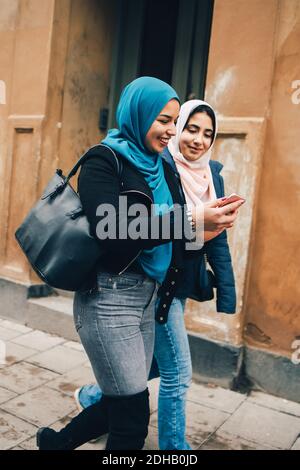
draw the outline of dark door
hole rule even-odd
[[[112,70],[111,91],[110,89],[108,128],[115,126],[115,110],[122,88],[133,79],[139,76],[153,76],[161,79],[171,84],[177,91],[182,101],[193,98],[203,98],[204,94],[213,8],[213,0],[119,0],[119,22],[117,30]]]

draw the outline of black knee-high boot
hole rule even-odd
[[[50,428],[41,428],[37,434],[37,445],[40,450],[72,450],[89,441],[97,438],[109,431],[108,420],[108,408],[106,398],[104,395],[100,401],[92,405],[85,409],[78,415],[63,429],[57,432]]]
[[[107,397],[109,426],[109,434],[106,446],[106,450],[138,450],[143,448],[146,437],[147,438],[150,413],[149,402],[149,395],[148,388],[142,392],[134,395],[123,397]]]

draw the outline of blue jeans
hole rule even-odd
[[[191,358],[187,335],[184,323],[184,307],[185,301],[175,298],[172,302],[167,323],[162,325],[156,323],[155,328],[155,336],[154,359],[149,376],[149,380],[157,376],[155,369],[155,360],[157,363],[161,379],[160,383],[158,403],[158,418],[159,448],[162,450],[186,450],[191,449],[185,438],[185,429],[186,425],[185,420],[186,394],[191,381],[192,373]],[[102,393],[98,385],[87,385],[81,388],[79,396],[81,405],[85,408],[100,400]]]
[[[97,288],[91,293],[76,291],[74,298],[74,322],[82,343],[89,358],[98,384],[105,395],[114,396],[122,396],[133,395],[143,392],[146,388],[153,355],[155,330],[155,304],[157,297],[157,283],[143,274],[127,272],[120,276],[99,272],[97,276]]]

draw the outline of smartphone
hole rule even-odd
[[[220,202],[219,203],[218,207],[222,207],[226,205],[240,200],[245,201],[245,198],[241,197],[234,193],[233,193],[227,197],[222,198]]]

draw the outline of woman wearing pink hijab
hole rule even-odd
[[[192,213],[204,203],[211,202],[217,198],[213,180],[211,165],[210,165],[212,150],[217,134],[217,123],[215,113],[209,104],[201,100],[194,99],[186,102],[182,105],[176,127],[176,134],[170,141],[168,145],[168,151],[164,155],[168,159],[168,152],[173,158],[178,172],[180,176],[187,204]],[[214,237],[220,232],[206,232],[203,237],[205,242]],[[212,163],[213,170],[221,167]]]
[[[224,198],[224,181],[220,173],[223,167],[221,163],[215,160],[211,160],[212,150],[217,134],[217,120],[214,110],[208,103],[201,100],[191,100],[184,103],[181,107],[179,116],[176,126],[176,135],[172,137],[164,154],[165,158],[180,178],[186,202],[190,211],[194,214],[199,206],[206,204],[214,204],[215,199]],[[175,296],[182,299],[190,298],[201,301],[210,300],[213,296],[213,287],[217,287],[217,312],[234,313],[236,305],[235,285],[230,253],[225,228],[221,228],[217,231],[204,231],[203,236],[204,246],[196,253],[191,251],[191,256],[187,256],[183,281]],[[214,273],[206,270],[206,261],[208,261]]]
[[[157,359],[161,376],[167,372],[174,386],[174,390],[167,392],[167,387],[160,387],[158,413],[160,445],[172,441],[167,422],[171,407],[171,396],[177,389],[177,402],[179,417],[176,426],[174,421],[174,435],[181,436],[181,444],[188,445],[184,439],[185,425],[185,398],[189,383],[185,380],[189,366],[189,352],[181,345],[189,343],[183,320],[185,302],[188,297],[201,302],[212,299],[214,295],[213,287],[216,287],[217,297],[216,307],[218,312],[230,314],[235,313],[236,301],[235,282],[225,227],[215,231],[204,231],[202,237],[204,244],[200,250],[187,252],[183,278],[174,300],[181,308],[181,315],[173,316],[170,309],[168,324],[156,326],[156,333],[155,344],[157,348],[164,342],[165,355]],[[194,215],[199,207],[206,205],[213,205],[216,199],[224,197],[224,182],[220,173],[223,165],[215,160],[211,160],[212,149],[217,133],[217,119],[214,111],[208,103],[200,100],[191,100],[184,103],[181,107],[176,126],[176,135],[171,138],[167,148],[163,153],[163,157],[172,167],[176,175],[180,177],[180,181],[188,208]],[[171,359],[171,347],[177,352],[176,361]],[[214,273],[206,269],[207,260]],[[168,329],[168,336],[162,329]],[[169,344],[165,341],[169,337]],[[198,313],[201,315],[201,306]]]
[[[217,312],[235,313],[236,299],[234,278],[226,232],[221,223],[219,231],[205,231],[201,238],[204,239],[204,245],[197,251],[187,251],[183,278],[170,307],[167,323],[161,324],[156,321],[155,332],[154,359],[150,373],[149,379],[156,377],[158,367],[160,378],[158,405],[158,421],[159,449],[164,450],[184,450],[191,449],[185,434],[186,426],[185,411],[187,390],[191,382],[192,368],[188,337],[184,322],[184,308],[186,299],[191,298],[201,302],[212,299],[214,295],[213,287],[217,287]],[[215,113],[208,103],[198,100],[191,100],[182,105],[176,127],[176,135],[172,137],[162,155],[172,168],[177,178],[180,189],[192,214],[196,213],[200,206],[216,207],[216,198],[224,198],[224,184],[221,174],[222,164],[211,159],[212,148],[217,134],[217,125]],[[87,385],[76,391],[76,400],[79,407],[86,408],[101,398],[101,391],[97,385]],[[213,272],[206,270],[206,260],[208,260]]]

